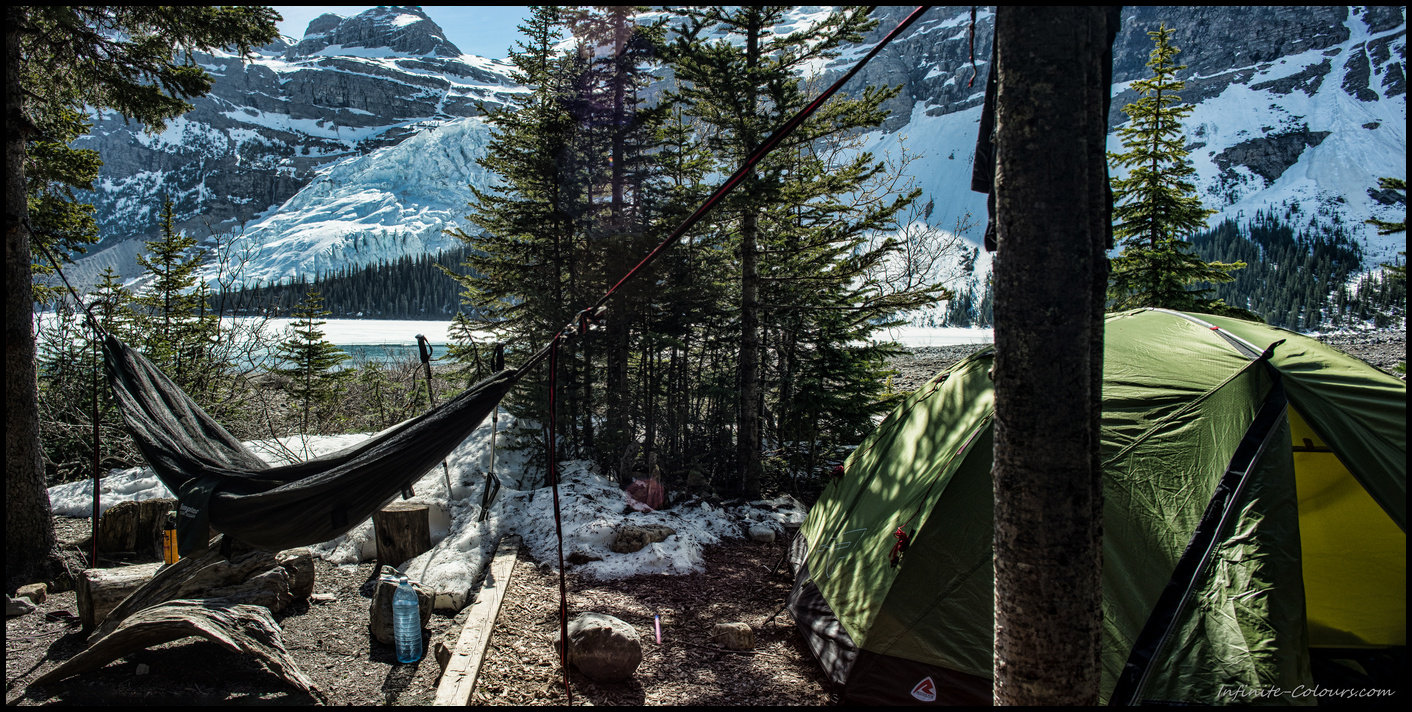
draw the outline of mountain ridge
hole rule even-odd
[[[431,19],[417,8],[377,8],[347,19],[327,14],[312,20],[303,39],[276,41],[246,66],[233,57],[201,57],[218,81],[211,95],[157,137],[141,137],[105,118],[85,147],[98,147],[107,162],[95,196],[105,233],[102,248],[154,232],[152,197],[164,189],[177,196],[182,228],[202,233],[244,224],[244,240],[264,255],[254,269],[261,281],[447,247],[441,230],[457,222],[469,197],[468,182],[485,187],[494,177],[476,174],[475,153],[435,144],[433,138],[483,147],[487,133],[476,106],[502,104],[516,92],[506,63],[460,54]],[[1196,107],[1185,126],[1203,200],[1223,217],[1249,216],[1261,208],[1292,210],[1318,224],[1341,225],[1358,232],[1369,268],[1392,258],[1401,238],[1379,238],[1361,223],[1369,217],[1392,219],[1406,209],[1377,187],[1378,176],[1406,176],[1405,9],[1385,7],[1127,7],[1114,49],[1114,91],[1110,129],[1127,120],[1120,108],[1136,97],[1129,84],[1143,75],[1151,44],[1146,32],[1163,22],[1175,28],[1187,88],[1182,97]],[[970,166],[984,80],[990,61],[993,9],[978,9],[972,62],[969,7],[936,7],[877,57],[850,86],[854,90],[870,83],[904,84],[884,127],[864,137],[864,150],[923,153],[909,173],[934,201],[940,228],[966,213],[983,214],[983,198],[969,191]],[[845,69],[912,9],[882,6],[873,12],[881,25],[823,69],[825,81]],[[405,222],[409,227],[402,242],[368,250],[369,238]],[[388,183],[413,175],[442,183],[397,191]],[[825,8],[797,8],[790,22],[813,21]],[[421,151],[396,148],[418,135],[426,142]],[[1109,151],[1121,148],[1110,132]],[[99,265],[102,252],[84,261]]]

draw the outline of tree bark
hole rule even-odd
[[[741,334],[739,367],[740,385],[737,443],[737,459],[742,490],[746,498],[755,499],[760,496],[760,334],[758,252],[758,219],[751,189],[752,176],[746,179],[747,206],[742,217],[741,236]],[[759,40],[762,28],[753,22],[747,31],[747,66],[753,70],[760,62]],[[756,149],[754,136],[744,136],[744,154],[748,155]],[[751,96],[750,111],[754,113],[757,97]]]
[[[276,555],[269,552],[249,549],[237,543],[230,560],[221,555],[219,544],[211,546],[205,553],[183,559],[175,564],[161,568],[153,576],[122,600],[104,616],[94,616],[97,626],[90,638],[90,643],[108,635],[126,618],[141,610],[177,598],[209,598],[234,596],[242,602],[256,602],[267,607],[283,609],[294,595],[294,591],[312,592],[312,556],[307,549],[295,549]]]
[[[107,617],[109,613],[131,594],[146,584],[162,566],[161,562],[108,569],[87,569],[78,576],[75,592],[76,606],[84,631],[92,630]]]
[[[39,442],[35,345],[32,327],[32,282],[25,172],[26,139],[32,126],[25,114],[20,78],[21,60],[19,42],[25,9],[12,6],[6,9],[6,70],[5,293],[5,422],[6,581],[48,576],[53,570],[50,562],[57,562],[56,543]]]
[[[397,567],[431,548],[428,505],[409,502],[395,502],[373,514],[378,565],[385,564]]]
[[[995,638],[994,701],[998,704],[1054,705],[1098,703],[1100,682],[1102,489],[1098,464],[1103,319],[1108,211],[1105,161],[1107,69],[1114,13],[1098,7],[1002,8],[997,9],[997,171],[995,181],[998,245],[995,261],[995,420],[994,497]]]

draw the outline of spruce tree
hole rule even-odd
[[[191,109],[185,99],[209,92],[212,80],[195,62],[191,52],[231,48],[243,55],[277,37],[277,15],[271,8],[234,6],[13,6],[5,8],[6,86],[5,152],[6,422],[6,579],[26,574],[46,577],[64,570],[57,556],[40,452],[32,318],[32,231],[29,211],[31,152],[33,142],[68,143],[63,132],[45,129],[88,111],[110,109],[141,122],[148,130],[160,130],[167,120]],[[91,171],[70,170],[78,186]]]
[[[134,297],[111,266],[107,266],[100,272],[99,281],[91,294],[89,305],[100,325],[104,330],[121,338],[128,338],[134,326],[135,316],[132,310]]]
[[[510,105],[485,114],[493,135],[479,164],[501,177],[502,185],[485,191],[472,186],[475,199],[468,217],[473,229],[448,231],[471,247],[465,264],[473,276],[458,276],[470,317],[476,328],[495,331],[518,349],[535,349],[568,320],[567,281],[574,206],[559,167],[569,148],[572,121],[562,101],[565,88],[556,46],[563,38],[559,7],[536,6],[521,31],[526,37],[510,54],[513,81],[533,89],[512,99]]]
[[[1381,265],[1386,270],[1387,276],[1385,280],[1401,284],[1403,297],[1402,311],[1405,319],[1406,309],[1405,291],[1406,277],[1406,250],[1399,252],[1402,257],[1401,263],[1385,263]],[[1376,227],[1379,235],[1388,235],[1406,232],[1406,223],[1405,218],[1399,222],[1371,219],[1365,222]],[[1402,192],[1404,206],[1406,195],[1406,184],[1405,179],[1385,177],[1380,179],[1380,187],[1384,190]],[[1398,364],[1396,368],[1399,372],[1406,373],[1406,360]]]
[[[74,148],[70,143],[87,133],[90,126],[79,113],[69,108],[61,108],[39,118],[38,139],[28,143],[26,157],[27,198],[29,218],[39,234],[32,238],[49,247],[59,261],[71,262],[70,252],[84,253],[84,246],[96,242],[98,238],[93,205],[76,201],[73,190],[77,188],[91,190],[102,163],[96,150]],[[50,280],[50,284],[38,283],[34,284],[34,302],[48,303],[64,289]],[[53,268],[41,252],[36,251],[33,272],[36,276],[53,274]]]
[[[879,125],[887,114],[880,106],[899,89],[869,87],[854,99],[834,98],[794,132],[723,205],[715,223],[728,234],[738,258],[733,267],[738,277],[738,398],[736,408],[734,489],[752,497],[761,494],[763,423],[773,423],[779,441],[807,441],[853,438],[879,407],[887,347],[869,344],[869,336],[903,310],[937,301],[945,292],[934,284],[886,295],[873,280],[874,270],[898,245],[889,240],[869,249],[867,237],[893,227],[893,218],[920,194],[880,195],[869,188],[885,169],[871,154],[861,153],[843,161],[825,158],[839,155],[837,137]],[[686,24],[668,48],[684,101],[705,130],[720,172],[729,173],[812,98],[798,73],[811,61],[835,57],[845,43],[857,43],[874,24],[860,8],[837,13],[810,27],[784,36],[771,31],[786,15],[787,6],[685,9]]]
[[[1180,102],[1184,83],[1175,76],[1187,66],[1173,63],[1179,50],[1169,43],[1172,30],[1163,25],[1148,33],[1156,45],[1147,64],[1153,76],[1134,82],[1132,86],[1142,97],[1122,108],[1132,121],[1117,130],[1126,151],[1108,154],[1113,164],[1127,169],[1125,176],[1112,178],[1114,203],[1114,236],[1123,250],[1111,266],[1109,297],[1111,308],[1155,307],[1256,318],[1253,314],[1208,297],[1213,290],[1191,288],[1196,282],[1222,283],[1232,281],[1231,272],[1246,266],[1242,263],[1207,262],[1196,256],[1185,238],[1204,228],[1208,217],[1216,212],[1203,207],[1190,178],[1196,173],[1189,161],[1181,122],[1194,108]]]
[[[1383,236],[1406,232],[1406,223],[1405,218],[1401,221],[1385,221],[1377,219],[1370,219],[1365,222],[1374,226],[1377,230],[1378,235]],[[1401,191],[1404,205],[1406,197],[1406,184],[1405,179],[1385,177],[1379,179],[1380,187],[1386,191]],[[1381,264],[1392,278],[1406,281],[1406,250],[1399,252],[1403,256],[1402,264],[1386,263]]]
[[[199,403],[209,375],[209,346],[219,327],[219,321],[205,310],[208,295],[197,286],[197,271],[206,259],[194,238],[175,229],[171,199],[164,199],[161,215],[159,240],[145,242],[150,254],[138,256],[137,261],[144,270],[145,288],[132,300],[138,311],[142,352]]]
[[[309,291],[295,310],[296,321],[290,326],[290,336],[277,345],[276,354],[283,365],[273,371],[285,379],[281,387],[284,392],[299,405],[301,415],[300,434],[308,434],[311,415],[319,415],[335,403],[344,390],[347,373],[338,368],[348,357],[346,353],[325,339],[322,327],[326,322],[320,319],[330,313],[323,309],[323,299],[317,291]]]

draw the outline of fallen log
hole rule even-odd
[[[294,591],[312,591],[314,569],[310,552],[306,548],[276,554],[236,544],[228,561],[221,555],[219,546],[214,543],[207,551],[158,570],[147,582],[131,592],[107,613],[106,618],[94,616],[95,631],[89,638],[90,644],[109,634],[125,619],[136,612],[170,600],[198,598],[230,598],[236,602],[263,605],[276,612],[282,610],[295,596]],[[80,597],[81,614],[85,604]]]
[[[134,651],[192,636],[201,636],[232,652],[252,655],[273,673],[300,691],[326,703],[325,695],[300,669],[283,645],[281,630],[267,608],[216,599],[204,600],[174,600],[134,613],[100,640],[34,681],[31,686],[47,685],[81,673],[99,669],[116,659]]]

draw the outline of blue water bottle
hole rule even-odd
[[[403,577],[398,584],[393,603],[393,622],[396,657],[399,663],[410,663],[418,661],[422,654],[422,634],[417,594],[407,578]]]

